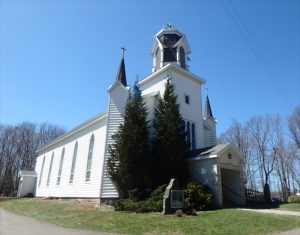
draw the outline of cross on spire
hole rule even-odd
[[[123,46],[121,47],[122,53],[122,57],[124,57],[125,52],[127,49]]]

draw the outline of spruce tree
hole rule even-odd
[[[157,178],[156,183],[157,185],[168,183],[171,178],[177,178],[180,182],[184,183],[187,178],[187,174],[188,174],[186,161],[188,148],[185,138],[185,131],[183,127],[183,120],[180,113],[179,106],[177,102],[177,97],[174,92],[175,87],[171,83],[169,78],[165,85],[165,91],[162,99],[159,100],[158,106],[155,111],[155,116],[153,122],[154,131],[153,150],[156,161],[157,170],[156,173]]]
[[[128,190],[138,189],[137,190],[141,199],[145,196],[145,192],[148,186],[149,179],[148,174],[149,148],[148,133],[147,110],[141,96],[141,92],[137,82],[136,82],[133,88],[133,92],[127,103],[124,118],[124,124],[120,125],[119,131],[113,136],[115,143],[109,146],[110,157],[108,160],[108,172],[112,180],[116,185],[120,198],[128,198]]]

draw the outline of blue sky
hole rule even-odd
[[[190,67],[190,71],[208,80],[205,85],[208,89],[214,116],[218,119],[218,133],[225,131],[234,119],[243,122],[252,116],[266,113],[275,114],[279,113],[285,118],[300,102],[300,1],[279,0],[267,1],[218,1],[110,1],[48,0],[34,1],[0,0],[0,124],[14,124],[25,121],[54,123],[69,129],[107,109],[108,96],[105,90],[114,82],[121,57],[120,47],[124,45],[127,49],[125,59],[128,82],[132,85],[137,76],[142,79],[151,73],[152,59],[149,53],[152,45],[154,35],[169,22],[186,34],[192,50]]]

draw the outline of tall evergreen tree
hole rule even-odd
[[[188,146],[185,139],[185,131],[183,127],[183,120],[180,113],[179,106],[177,102],[177,97],[174,92],[175,86],[171,84],[170,79],[168,79],[165,86],[164,98],[159,101],[158,106],[155,111],[155,116],[153,121],[154,133],[153,149],[157,167],[156,176],[157,176],[156,183],[161,184],[168,183],[171,178],[176,178],[183,183],[187,179],[188,175],[186,160],[187,156]]]
[[[137,82],[136,82],[133,88],[133,92],[127,103],[125,111],[124,122],[120,127],[119,131],[113,136],[115,143],[109,146],[110,157],[108,160],[108,172],[112,180],[116,185],[120,198],[126,198],[128,195],[128,190],[137,189],[140,194],[141,198],[145,196],[145,192],[149,181],[147,172],[149,172],[148,170],[149,148],[148,133],[147,110],[141,96],[141,92]]]

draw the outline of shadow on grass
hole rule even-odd
[[[279,208],[279,207],[281,203],[275,202],[247,202],[246,208],[253,209],[274,209]]]
[[[13,200],[20,199],[19,197],[0,197],[0,202],[9,201]]]

